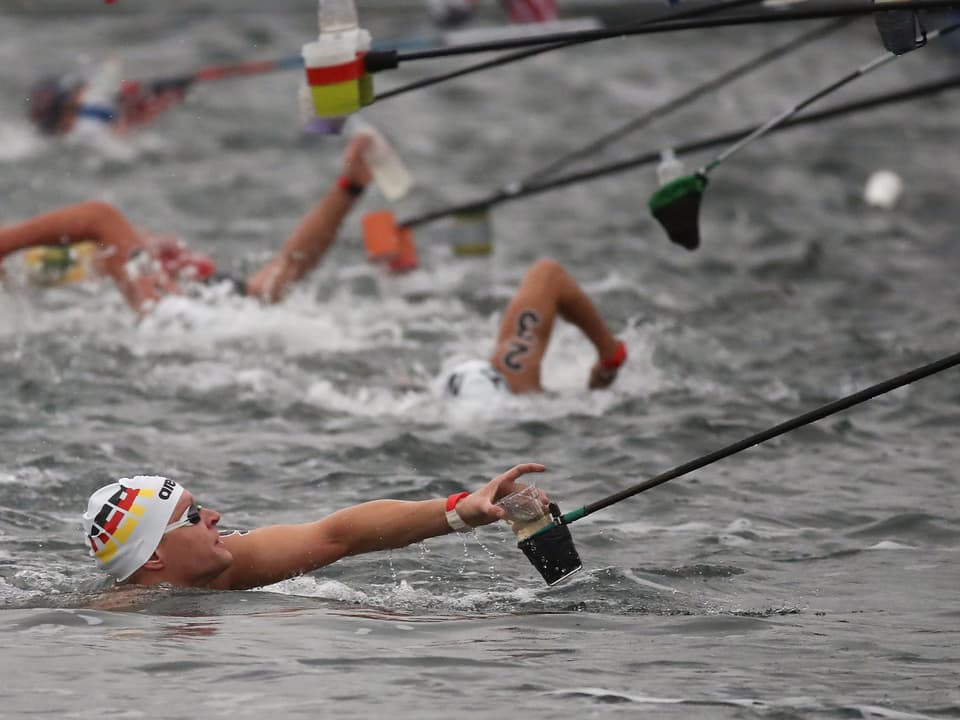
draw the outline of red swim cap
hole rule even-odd
[[[216,267],[214,260],[210,257],[201,253],[194,252],[181,241],[175,238],[161,238],[152,249],[152,254],[161,264],[165,272],[172,275],[181,276],[187,280],[204,281],[216,273]]]

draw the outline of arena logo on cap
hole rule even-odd
[[[102,563],[107,563],[114,557],[120,546],[125,544],[133,533],[146,510],[145,505],[136,503],[138,498],[146,499],[154,496],[155,490],[147,488],[136,488],[123,486],[107,500],[95,517],[89,533],[89,541],[95,557]],[[158,492],[160,499],[168,499],[177,485],[167,478]]]
[[[169,499],[176,487],[176,483],[169,479],[164,479],[163,484],[158,494],[160,499],[165,500]]]

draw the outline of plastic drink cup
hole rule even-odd
[[[363,156],[379,189],[388,200],[396,200],[403,197],[413,185],[413,178],[390,143],[374,126],[357,115],[352,115],[348,122],[347,130],[350,136],[369,135],[371,141]]]
[[[306,75],[315,115],[326,118],[349,115],[373,100],[372,77],[363,69],[363,55],[370,49],[371,39],[369,32],[358,27],[357,12],[353,0],[320,0],[318,10],[319,35],[315,42],[304,44],[302,51]]]
[[[497,505],[507,510],[506,520],[513,530],[518,540],[518,546],[548,584],[553,585],[578,572],[583,566],[575,546],[568,525],[560,523],[561,514],[558,506],[553,503],[544,508],[539,491],[534,484],[501,499]]]
[[[520,542],[552,524],[552,519],[542,501],[540,492],[536,485],[530,485],[503,498],[495,504],[506,511],[505,520],[511,528]]]
[[[491,254],[493,247],[493,233],[489,213],[486,209],[480,209],[472,212],[459,213],[453,216],[453,226],[450,232],[454,253],[459,256],[487,256]]]
[[[672,181],[677,179],[683,176],[685,171],[683,163],[676,157],[675,152],[672,148],[667,148],[661,152],[661,159],[657,169],[658,182],[661,187]]]
[[[302,52],[307,80],[310,87],[315,115],[322,117],[329,117],[347,115],[359,109],[360,105],[359,84],[358,80],[360,71],[357,65],[356,30],[340,33],[322,33],[315,42],[304,44]]]

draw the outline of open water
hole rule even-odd
[[[704,245],[693,254],[669,243],[644,206],[656,183],[650,167],[497,207],[495,254],[477,260],[452,257],[443,223],[417,231],[423,268],[406,277],[388,277],[364,260],[358,219],[386,202],[370,191],[321,269],[286,302],[272,308],[237,299],[188,305],[138,325],[112,286],[25,289],[11,272],[0,307],[0,718],[367,717],[960,718],[960,503],[957,492],[959,375],[948,371],[624,501],[572,526],[585,570],[554,589],[545,587],[503,526],[433,540],[401,551],[358,557],[261,591],[218,593],[193,591],[111,592],[84,550],[78,519],[90,491],[113,478],[153,472],[181,480],[230,527],[304,521],[372,497],[431,498],[474,487],[520,460],[547,464],[538,481],[565,510],[578,507],[854,390],[958,350],[960,174],[956,128],[960,98],[947,94],[767,137],[715,170],[700,213]],[[176,74],[208,64],[293,54],[316,33],[312,3],[270,3],[269,11],[181,1],[168,13],[113,7],[11,5],[0,17],[0,222],[11,222],[74,200],[105,198],[150,230],[175,232],[240,274],[265,259],[335,176],[344,141],[299,135],[294,72],[197,85],[186,102],[121,149],[96,150],[37,139],[22,119],[24,89],[41,73],[80,67],[117,52],[131,78]],[[614,40],[553,53],[375,104],[364,113],[391,137],[419,183],[395,208],[401,216],[477,197],[808,27],[766,26]],[[545,255],[567,263],[630,349],[630,359],[613,390],[592,394],[583,389],[593,351],[570,327],[559,327],[544,368],[549,394],[480,407],[450,406],[437,397],[434,379],[454,361],[488,354],[500,311],[528,264]],[[867,18],[647,129],[596,160],[613,160],[764,120],[883,51],[871,21]],[[855,83],[822,105],[956,73],[957,57],[932,44]],[[361,4],[361,19],[379,38],[424,33],[422,18]],[[861,197],[867,176],[885,167],[904,179],[903,199],[892,210],[869,207]],[[432,59],[377,77],[380,91],[468,62]],[[713,156],[685,158],[690,169]]]

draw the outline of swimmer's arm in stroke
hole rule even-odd
[[[88,201],[43,213],[20,223],[0,227],[0,259],[13,252],[39,246],[52,246],[87,241],[95,243],[99,249],[96,260],[99,271],[111,277],[131,307],[142,315],[166,292],[175,291],[175,287],[165,273],[133,276],[127,272],[127,263],[133,253],[144,248],[144,241],[140,234],[121,212],[108,203],[97,201]]]
[[[224,536],[221,540],[235,558],[229,568],[209,585],[218,589],[245,589],[274,583],[327,565],[347,556],[394,548],[402,548],[428,538],[452,532],[445,516],[445,498],[420,501],[376,500],[340,510],[318,521],[299,525],[265,527],[248,533]],[[543,472],[545,466],[535,463],[525,463],[513,467],[459,502],[456,507],[458,514],[468,524],[475,527],[501,520],[505,512],[494,504],[500,498],[523,487],[515,481],[528,472]]]
[[[334,242],[342,222],[356,202],[356,198],[335,185],[310,209],[276,254],[246,281],[247,294],[267,302],[277,302],[282,299],[292,284],[304,277],[314,269]],[[342,176],[355,185],[366,187],[373,177],[362,156],[370,141],[369,136],[358,136],[350,142],[344,155]]]

